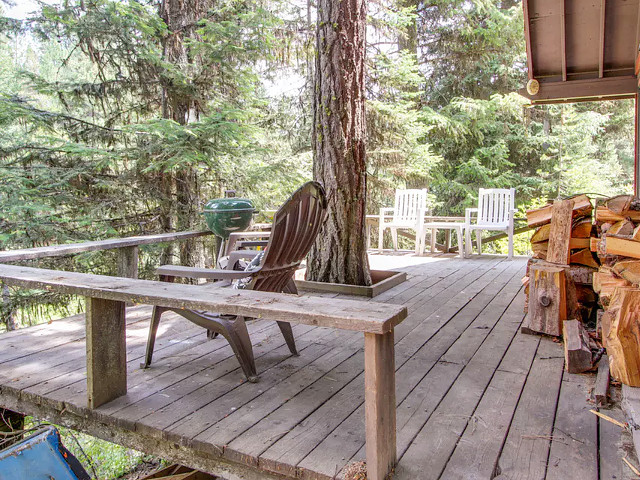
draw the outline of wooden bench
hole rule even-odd
[[[329,303],[324,298],[278,294],[262,292],[216,289],[215,294],[205,285],[198,286],[51,270],[2,264],[0,268],[0,280],[10,285],[31,288],[40,288],[67,294],[86,296],[87,388],[89,408],[95,408],[127,393],[126,367],[125,306],[127,302],[216,312],[363,332],[365,357],[365,407],[367,467],[369,480],[383,480],[396,462],[396,435],[394,329],[408,314],[405,306],[333,298]]]

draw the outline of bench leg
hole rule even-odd
[[[396,463],[396,411],[395,386],[394,335],[392,331],[381,335],[369,333],[365,333],[365,408],[367,476],[367,480],[384,480]]]
[[[125,302],[86,297],[86,318],[87,384],[88,408],[95,408],[127,393],[127,382],[125,312]]]

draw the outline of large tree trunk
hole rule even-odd
[[[364,86],[365,70],[366,0],[319,0],[317,12],[317,48],[314,95],[314,118],[312,143],[314,151],[314,178],[324,185],[328,199],[328,218],[311,251],[306,278],[317,281],[365,285],[371,284],[365,237],[366,177],[366,151],[365,146],[366,128]]]
[[[160,6],[160,14],[167,26],[170,33],[166,38],[164,44],[164,58],[186,71],[190,70],[198,60],[189,54],[187,38],[193,38],[197,35],[196,30],[200,21],[211,6],[211,0],[163,0]],[[172,217],[162,222],[176,227],[178,231],[190,230],[196,227],[199,221],[200,193],[200,184],[198,180],[196,166],[185,166],[175,173],[163,173],[171,179],[165,179],[165,183],[176,189],[170,207],[164,210]],[[170,119],[182,125],[199,119],[198,99],[185,93],[185,89],[174,86],[168,81],[163,90],[163,117]],[[179,264],[193,266],[204,266],[202,243],[195,238],[180,243]],[[173,255],[173,251],[166,251],[165,256]]]

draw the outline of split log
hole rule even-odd
[[[589,248],[590,246],[590,238],[570,238],[569,245],[570,250]]]
[[[593,287],[595,292],[599,294],[600,298],[600,303],[604,306],[608,306],[611,298],[616,288],[621,287],[628,287],[632,285],[629,282],[623,278],[618,277],[611,268],[603,266],[599,271],[593,273]]]
[[[534,254],[544,254],[546,259],[548,250],[548,246],[549,242],[547,241],[543,241],[539,242],[531,243],[531,247]]]
[[[596,209],[596,213],[595,217],[597,223],[615,223],[622,220],[629,219],[636,222],[640,221],[640,211],[628,210],[624,215],[618,214],[612,211],[604,206],[598,206]]]
[[[577,264],[586,266],[591,267],[597,269],[599,266],[599,262],[594,258],[592,253],[590,249],[586,248],[578,251],[570,256],[570,264]]]
[[[629,282],[633,285],[640,285],[640,260],[623,260],[616,263],[613,267],[613,271],[618,275]]]
[[[629,236],[633,234],[635,228],[633,222],[625,219],[617,222],[610,227],[607,231],[607,235],[614,235]]]
[[[607,338],[609,334],[611,326],[611,322],[613,314],[610,310],[604,310],[602,315],[600,319],[601,333],[602,344],[605,349],[608,348],[607,343]]]
[[[628,211],[634,198],[632,195],[618,195],[610,198],[605,201],[605,205],[608,209],[617,214],[621,215]]]
[[[618,287],[611,300],[609,310],[611,322],[607,337],[607,352],[609,356],[611,375],[626,385],[640,388],[640,289],[629,287]]]
[[[620,255],[640,259],[640,242],[614,236],[607,236],[601,239],[601,243],[604,247],[604,253],[612,255]]]
[[[541,226],[537,228],[531,238],[531,243],[541,242],[549,240],[549,234],[551,226],[550,223]]]
[[[573,200],[556,200],[552,207],[552,213],[551,226],[549,236],[549,244],[547,254],[547,262],[564,265],[569,264],[571,231],[572,226]]]
[[[592,368],[592,357],[591,350],[589,346],[589,337],[581,321],[574,319],[563,321],[563,331],[565,362],[565,367],[568,373],[582,373]]]
[[[540,226],[550,222],[552,218],[552,203],[541,208],[527,211],[526,211],[528,227],[534,227]],[[573,217],[576,218],[588,215],[590,215],[592,211],[592,207],[591,202],[586,195],[580,195],[570,198],[573,202]]]
[[[574,220],[572,227],[571,237],[576,238],[587,238],[591,237],[593,226],[591,217],[585,217]]]
[[[559,337],[562,333],[562,322],[569,318],[569,314],[573,314],[577,308],[575,286],[567,274],[567,267],[546,264],[533,264],[530,269],[528,315],[522,328],[523,333],[542,333]]]

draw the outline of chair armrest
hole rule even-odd
[[[159,275],[188,278],[199,278],[215,280],[231,280],[249,277],[259,270],[254,270],[250,272],[231,270],[227,270],[203,268],[192,267],[176,265],[164,265],[159,267],[156,271]]]
[[[393,213],[394,209],[395,208],[385,207],[380,209],[379,218],[379,222],[380,224],[384,223],[385,213],[389,213],[389,212]]]
[[[471,214],[475,212],[476,213],[478,212],[478,208],[466,208],[465,211],[465,223],[469,225],[471,224]]]

